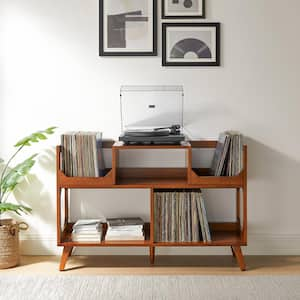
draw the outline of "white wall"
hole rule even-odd
[[[183,84],[185,91],[185,118],[190,138],[216,138],[220,131],[232,128],[240,130],[247,138],[249,157],[249,245],[245,251],[252,254],[299,254],[300,248],[299,188],[300,168],[299,115],[300,109],[299,60],[300,46],[299,35],[300,21],[298,14],[300,7],[300,0],[206,0],[207,17],[204,21],[222,22],[221,37],[221,67],[161,67],[161,38],[160,25],[158,33],[159,47],[157,57],[105,58],[98,56],[98,0],[0,0],[0,133],[1,139],[0,156],[7,158],[16,140],[32,131],[54,125],[59,127],[58,134],[36,148],[41,149],[42,153],[30,179],[32,186],[23,193],[27,183],[23,183],[16,196],[33,207],[33,215],[24,218],[30,225],[30,230],[22,235],[24,253],[58,253],[55,244],[55,182],[54,145],[59,142],[59,133],[68,130],[102,130],[106,137],[116,138],[119,133],[119,87],[123,84]],[[232,206],[223,201],[219,191],[206,195],[211,218],[218,218],[225,209],[224,215],[230,218]],[[176,253],[228,253],[227,249],[176,249]],[[89,192],[85,195],[74,193],[78,200],[82,195],[92,201],[100,195]],[[140,195],[136,194],[131,200],[133,207],[140,203]],[[173,249],[163,249],[160,253],[175,253]],[[102,254],[112,249],[96,249]],[[112,210],[116,206],[112,202],[108,208]],[[112,198],[123,197],[114,193]],[[132,249],[123,250],[128,254]]]

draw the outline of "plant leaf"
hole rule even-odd
[[[41,140],[46,140],[47,138],[45,134],[44,136],[44,134],[40,132],[36,132],[35,135],[35,136]]]
[[[56,126],[53,126],[48,128],[43,132],[50,134],[53,134],[55,129],[58,128]]]
[[[35,143],[41,141],[39,140],[43,140],[47,139],[47,135],[53,134],[55,129],[58,127],[50,127],[44,130],[35,132],[30,135],[25,137],[17,142],[14,146],[16,147],[25,146],[31,146],[31,143]]]
[[[34,154],[10,170],[7,174],[3,179],[1,183],[0,182],[1,186],[2,194],[9,192],[14,190],[18,183],[20,183],[29,172],[35,163],[34,157],[35,158],[37,154]]]
[[[20,214],[24,213],[26,214],[31,212],[32,210],[32,209],[26,206],[22,205],[15,204],[11,203],[0,203],[0,214],[5,213],[3,212],[11,211],[19,215],[22,215]]]
[[[4,163],[4,161],[1,157],[0,159],[0,164],[3,163]]]

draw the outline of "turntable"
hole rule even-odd
[[[179,144],[185,140],[185,136],[182,132],[183,128],[183,88],[180,86],[122,86],[120,92],[121,118],[122,133],[118,139],[126,144]]]
[[[185,140],[185,136],[180,132],[180,125],[173,125],[169,127],[155,128],[151,130],[129,130],[124,132],[118,139],[126,144],[178,144]]]

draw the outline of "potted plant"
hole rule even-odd
[[[1,219],[3,212],[12,212],[20,215],[23,213],[30,213],[32,209],[22,204],[14,203],[8,201],[10,195],[29,172],[35,163],[35,159],[38,154],[33,154],[22,162],[12,167],[11,166],[12,161],[23,148],[29,146],[42,140],[46,140],[48,135],[53,134],[56,127],[50,127],[44,130],[35,132],[18,141],[15,145],[16,149],[15,153],[10,157],[6,163],[1,158],[0,161],[0,185],[0,268],[7,268],[15,266],[19,263],[19,240],[18,233],[20,229],[27,229],[27,224],[23,222],[19,223],[11,219]]]

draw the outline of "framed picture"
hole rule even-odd
[[[205,0],[161,0],[162,2],[162,18],[186,18],[205,18]]]
[[[162,44],[162,66],[220,66],[220,23],[163,23]]]
[[[157,55],[157,0],[99,0],[100,15],[99,20],[99,48],[100,56],[152,56]]]

